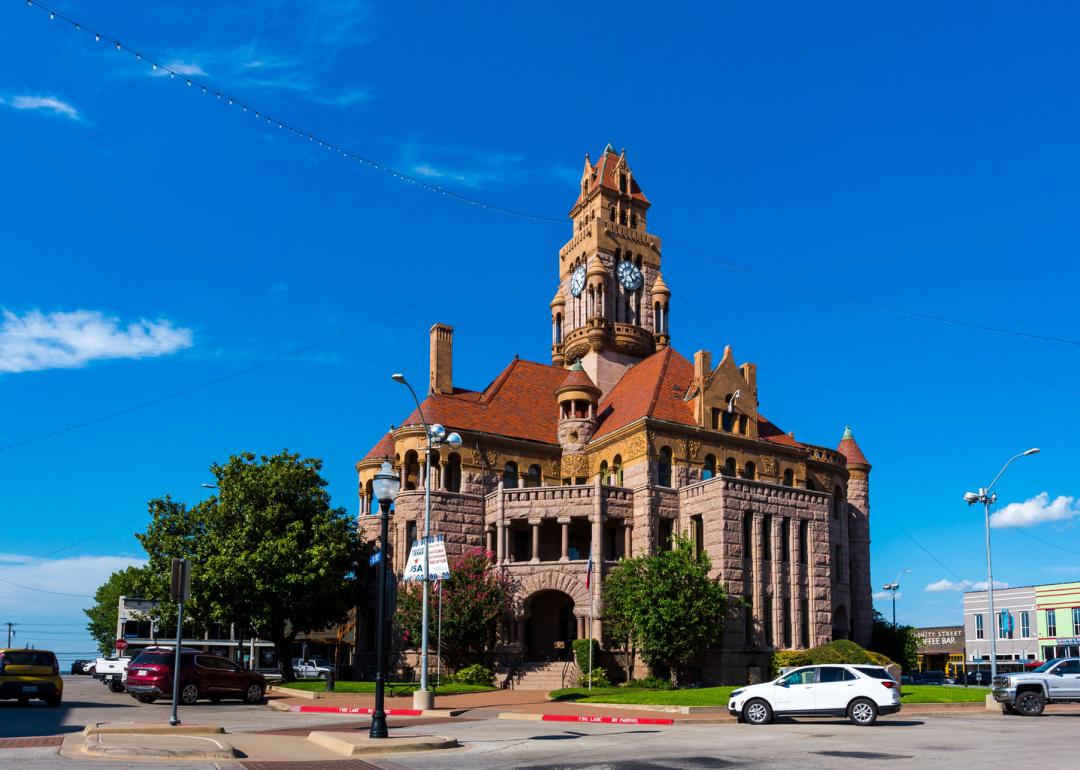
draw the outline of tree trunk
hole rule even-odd
[[[281,672],[283,682],[291,682],[295,681],[295,673],[292,667],[291,658],[291,651],[292,637],[278,636],[274,636],[273,639],[275,651],[277,655],[279,668]]]

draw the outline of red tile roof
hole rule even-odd
[[[393,458],[395,453],[395,446],[392,433],[388,431],[365,456],[362,461],[375,460],[380,460],[385,457],[389,458]]]
[[[603,187],[617,192],[619,191],[618,178],[616,170],[620,157],[609,144],[598,161],[593,165],[587,189],[584,194],[580,194],[573,207],[581,203],[584,198],[599,187]],[[631,177],[629,192],[632,198],[642,202],[647,205],[652,205],[642,191],[635,178]]]
[[[560,391],[566,389],[593,390],[598,396],[600,391],[590,377],[583,369],[578,361],[573,368],[571,368],[559,387]]]
[[[425,418],[431,423],[441,423],[449,429],[481,431],[523,439],[554,444],[558,442],[556,429],[558,413],[555,392],[567,374],[563,368],[518,359],[514,359],[482,393],[455,390],[452,394],[429,395],[422,403]],[[419,414],[414,410],[403,424],[408,425],[420,425]]]
[[[869,462],[856,442],[850,428],[846,428],[841,442],[838,447],[838,451],[846,457],[848,466],[857,465],[871,466]]]
[[[693,377],[693,364],[669,347],[648,357],[628,370],[600,403],[598,409],[600,424],[594,436],[594,440],[617,430],[646,415],[689,425],[696,425],[691,405],[682,400]]]
[[[759,439],[778,444],[796,447],[801,447],[805,445],[796,440],[776,426],[763,416],[759,414],[758,419]]]

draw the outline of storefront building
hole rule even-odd
[[[1038,617],[1038,637],[1041,657],[1045,660],[1058,657],[1071,657],[1080,656],[1080,582],[1073,582],[1035,586],[1035,598]]]
[[[963,665],[965,658],[964,635],[964,627],[960,625],[922,628],[915,629],[914,633],[918,639],[917,656],[917,670],[921,672],[928,671],[949,671]]]

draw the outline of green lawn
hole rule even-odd
[[[549,694],[553,700],[592,703],[726,707],[731,692],[736,686],[723,686],[680,690],[651,690],[622,687],[594,688],[591,693],[586,688],[571,688],[556,690]],[[925,685],[905,685],[902,689],[902,703],[915,703],[982,702],[989,689]]]
[[[930,685],[903,685],[901,699],[902,703],[924,703],[983,702],[989,692],[989,688]]]
[[[731,692],[736,686],[723,686],[680,690],[651,690],[622,687],[593,688],[591,693],[585,688],[571,688],[556,690],[549,694],[555,700],[585,703],[637,704],[650,705],[705,706],[726,707]]]
[[[430,688],[438,694],[445,695],[490,691],[496,688],[479,685],[468,685],[448,682],[436,687],[433,682],[429,682]],[[335,692],[342,693],[366,693],[373,694],[375,690],[375,683],[370,681],[339,681],[335,683]],[[279,686],[301,690],[319,692],[325,691],[325,681],[321,679],[297,680],[287,684],[283,683]],[[414,682],[406,683],[396,683],[388,683],[388,694],[392,690],[394,696],[410,694],[419,688],[419,684]]]

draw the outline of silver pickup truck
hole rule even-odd
[[[1043,713],[1045,705],[1049,703],[1080,702],[1080,658],[1058,658],[1050,660],[1031,671],[1006,674],[997,676],[992,683],[994,700],[1002,704],[1002,713],[1029,716],[1037,716]]]

